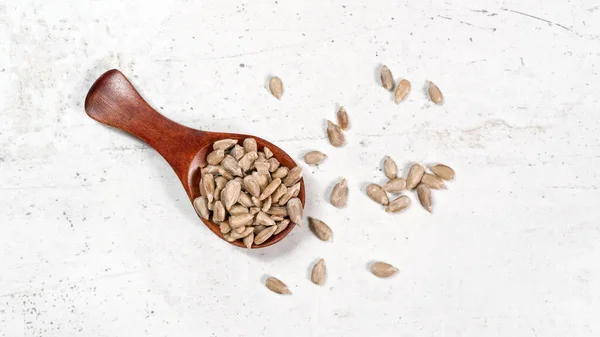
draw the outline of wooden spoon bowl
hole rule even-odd
[[[207,165],[206,157],[212,150],[212,145],[216,140],[225,139],[237,139],[240,145],[244,139],[249,137],[254,138],[257,142],[259,150],[266,146],[273,152],[274,156],[282,165],[291,169],[297,165],[291,157],[277,146],[259,137],[248,135],[217,132],[209,132],[193,129],[182,125],[168,119],[153,109],[139,94],[130,82],[120,71],[113,69],[100,76],[90,88],[85,101],[85,111],[91,118],[104,124],[118,128],[135,136],[156,150],[170,165],[180,180],[191,202],[200,195],[199,186],[201,175],[201,168]],[[291,232],[296,224],[290,223],[286,229],[277,235],[273,236],[263,243],[251,248],[260,248],[272,245],[280,241]],[[217,224],[207,220],[200,218],[209,229],[221,239],[225,240]],[[304,206],[305,200],[305,192],[304,181],[301,179],[301,189],[298,197]],[[240,239],[229,243],[241,247],[245,247]]]

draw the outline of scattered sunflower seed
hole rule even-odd
[[[417,186],[420,182],[425,171],[423,167],[419,164],[414,164],[410,169],[408,175],[406,179],[406,186],[407,190],[412,190],[417,187]]]
[[[281,79],[278,77],[272,77],[269,82],[269,88],[272,95],[278,99],[280,99],[283,93],[283,85]]]
[[[327,133],[330,144],[335,147],[340,147],[344,146],[345,138],[340,127],[337,125],[328,120]]]
[[[427,173],[425,173],[421,179],[421,183],[427,185],[429,188],[434,189],[446,189],[446,186],[443,180],[439,177],[433,174]]]
[[[339,125],[341,129],[345,131],[349,128],[349,118],[346,109],[342,106],[338,109],[337,116],[337,120]]]
[[[266,287],[270,290],[276,293],[281,294],[291,294],[291,292],[288,288],[287,285],[278,279],[274,277],[269,277],[266,281]]]
[[[387,182],[382,187],[382,189],[386,192],[395,194],[399,193],[405,189],[406,187],[406,180],[403,178],[398,178],[390,180]]]
[[[397,105],[398,104],[404,100],[408,95],[410,92],[411,88],[411,84],[408,80],[404,79],[399,82],[399,83],[394,94],[394,101]]]
[[[441,164],[437,164],[437,165],[430,167],[431,171],[437,176],[444,180],[451,180],[453,179],[455,174],[454,170],[450,167],[446,165]]]
[[[395,162],[390,156],[386,156],[385,160],[384,161],[384,172],[388,179],[393,179],[397,178],[397,175],[398,171],[397,166]]]
[[[427,185],[423,184],[419,184],[417,188],[417,194],[420,202],[423,207],[430,213],[432,212],[432,202],[431,191],[429,187]]]
[[[391,91],[394,89],[395,85],[392,74],[390,70],[387,66],[384,65],[381,70],[380,76],[382,85],[386,90]]]
[[[429,81],[429,88],[428,90],[431,101],[438,105],[442,104],[444,99],[443,95],[439,88],[433,82]]]
[[[323,285],[325,283],[326,277],[326,267],[324,259],[321,258],[314,266],[311,273],[311,281],[315,284],[319,285]]]
[[[322,221],[314,218],[309,218],[309,225],[311,230],[317,237],[323,241],[327,241],[331,239],[332,235],[332,231],[330,227]]]
[[[318,164],[324,159],[328,156],[327,155],[319,151],[309,151],[304,157],[305,162],[310,165],[313,165]]]
[[[346,206],[347,202],[348,192],[348,188],[346,179],[344,178],[334,186],[330,197],[330,201],[333,206],[340,208]]]
[[[369,197],[374,201],[382,205],[386,205],[390,202],[386,193],[379,185],[375,184],[371,184],[367,186],[366,192]]]
[[[386,206],[385,211],[388,212],[396,213],[401,211],[407,208],[410,204],[410,200],[406,195],[405,197],[404,195],[399,197],[392,201]]]
[[[371,271],[374,275],[382,278],[386,278],[391,276],[397,273],[398,269],[390,264],[383,262],[376,262],[371,265]]]

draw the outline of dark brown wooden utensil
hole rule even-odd
[[[156,111],[142,98],[129,81],[119,70],[113,69],[100,76],[89,90],[85,102],[85,111],[92,118],[102,123],[125,131],[135,136],[153,148],[168,162],[179,178],[191,202],[200,195],[199,186],[201,172],[200,168],[207,165],[206,156],[212,149],[212,145],[216,140],[229,138],[238,140],[240,144],[246,138],[251,137],[256,139],[259,149],[267,146],[282,165],[291,168],[297,166],[293,159],[277,146],[263,139],[250,135],[201,131],[184,126],[168,119]],[[253,246],[253,248],[261,248],[275,244],[289,234],[294,227],[295,223],[291,223],[284,231],[277,235],[272,237],[262,244]],[[205,219],[200,218],[209,229],[220,238],[224,239],[218,225]],[[305,200],[305,187],[302,179],[299,197],[304,206]],[[237,246],[245,247],[239,239],[231,243]]]

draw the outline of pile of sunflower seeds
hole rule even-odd
[[[213,144],[213,150],[207,156],[208,165],[201,169],[200,194],[193,202],[196,211],[200,217],[218,224],[225,239],[230,242],[241,239],[247,248],[262,244],[272,236],[280,234],[291,222],[302,225],[303,206],[299,198],[302,169],[297,166],[291,169],[281,165],[267,146],[259,152],[256,140],[252,138],[246,138],[241,146],[236,139],[225,139],[217,141]]]
[[[430,167],[432,173],[428,173],[423,166],[417,163],[412,165],[409,171],[406,179],[398,176],[398,170],[395,161],[387,155],[384,160],[384,173],[389,180],[382,186],[375,184],[369,184],[366,189],[367,195],[374,201],[382,205],[386,206],[385,212],[397,213],[407,208],[410,204],[410,199],[405,195],[401,195],[394,200],[390,201],[387,194],[398,194],[405,190],[412,190],[416,189],[419,200],[421,204],[428,212],[432,213],[432,204],[431,189],[447,189],[444,180],[450,180],[454,178],[454,170],[446,165],[440,164]]]

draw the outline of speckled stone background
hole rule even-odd
[[[600,182],[599,112],[600,8],[597,1],[480,0],[476,1],[394,1],[390,0],[266,1],[26,1],[0,0],[0,336],[17,336],[596,336],[600,335],[600,213],[598,205]],[[112,67],[122,70],[152,105],[173,120],[196,128],[257,134],[278,144],[299,161],[307,150],[319,149],[330,156],[322,166],[306,168],[307,213],[328,222],[334,231],[333,243],[320,242],[304,226],[276,246],[258,251],[240,250],[218,239],[200,223],[171,169],[159,155],[140,141],[89,119],[81,106],[88,88],[99,75]],[[458,173],[448,190],[434,192],[434,215],[426,214],[412,193],[413,206],[401,215],[388,215],[362,192],[368,182],[385,182],[380,164],[385,154],[394,157],[404,171],[412,161],[450,163]],[[333,149],[325,139],[325,119],[334,117],[339,104],[347,107],[352,123],[345,148]],[[377,72],[382,63],[389,66],[397,79],[411,79],[414,88],[407,101],[397,106],[379,84]],[[350,198],[348,208],[339,211],[324,201],[340,176],[349,180]],[[401,269],[393,279],[377,279],[367,271],[368,262],[382,259]],[[310,266],[324,256],[330,272],[326,286],[318,287],[309,282]],[[269,292],[262,284],[268,274],[286,281],[294,294],[285,298]],[[422,88],[431,78],[447,96],[445,106],[431,105]],[[279,102],[264,89],[269,75],[280,75],[287,91]]]

